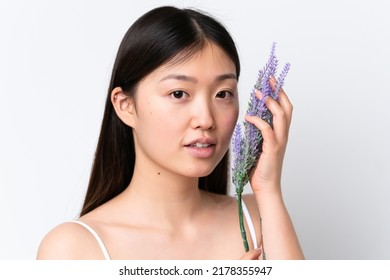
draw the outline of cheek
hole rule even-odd
[[[221,121],[222,126],[224,131],[224,138],[225,138],[227,143],[229,143],[234,130],[235,126],[237,122],[238,116],[238,109],[232,109],[230,112],[226,113],[226,110]]]
[[[142,108],[144,113],[139,115],[139,132],[143,138],[148,138],[148,142],[157,142],[162,145],[167,145],[172,144],[174,139],[178,140],[178,132],[181,130],[182,124],[181,118],[178,118],[177,114],[155,102],[149,102]]]
[[[225,121],[225,125],[233,131],[238,119],[239,111],[238,106],[233,107],[229,113],[230,114],[226,114]]]

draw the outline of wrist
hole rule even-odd
[[[275,206],[281,204],[285,205],[284,204],[281,188],[280,186],[276,186],[270,187],[272,186],[267,186],[256,192],[254,194],[257,202],[260,207],[266,207],[271,204],[271,205]]]
[[[251,184],[252,189],[255,195],[264,196],[275,196],[282,195],[281,186],[280,181],[275,181],[269,182],[266,183],[262,182],[258,184]]]

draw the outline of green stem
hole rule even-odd
[[[242,193],[240,191],[238,194],[237,192],[237,197],[239,216],[239,222],[241,234],[245,250],[247,253],[249,250],[249,248],[247,240],[246,233],[244,225],[243,213],[242,206],[242,196],[241,198]]]

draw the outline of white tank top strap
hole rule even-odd
[[[94,236],[98,243],[101,249],[104,256],[105,260],[110,260],[110,257],[106,248],[102,240],[96,232],[90,226],[85,223],[80,221],[75,220],[70,222],[76,223],[84,227],[85,228]]]
[[[247,207],[246,206],[243,200],[242,199],[242,203],[243,213],[247,222],[247,223],[249,230],[253,243],[253,248],[256,249],[258,248],[257,240],[256,235],[256,233],[253,222]]]

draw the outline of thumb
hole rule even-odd
[[[245,253],[240,259],[241,260],[258,260],[261,254],[261,249],[259,248],[257,249],[251,250]]]

